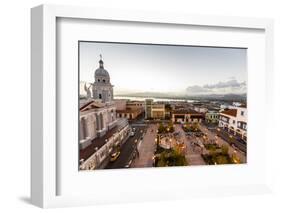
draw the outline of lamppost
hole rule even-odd
[[[218,136],[215,136],[215,144],[218,145],[219,145],[218,138]]]
[[[160,141],[160,136],[161,135],[157,134],[155,140],[156,145],[159,145]]]

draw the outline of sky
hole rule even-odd
[[[79,42],[80,48],[80,81],[84,81],[89,83],[93,83],[95,70],[99,67],[100,53],[104,62],[104,68],[109,72],[111,81],[114,86],[114,94],[119,95],[131,93],[153,92],[160,93],[168,93],[180,95],[225,94],[237,94],[246,93],[247,71],[247,50],[236,48],[225,48],[190,46],[153,45],[145,44],[104,43],[90,42]]]

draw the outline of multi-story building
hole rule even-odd
[[[110,154],[115,151],[116,147],[120,146],[126,139],[129,135],[130,127],[127,119],[121,119],[116,117],[116,106],[113,100],[113,87],[110,82],[110,77],[108,72],[104,68],[101,58],[99,62],[99,67],[95,72],[95,81],[92,85],[92,92],[90,92],[90,87],[85,87],[85,91],[88,93],[87,98],[83,97],[80,101],[79,145],[80,147],[80,169],[96,169],[105,167],[108,162]]]
[[[128,120],[132,120],[137,118],[139,116],[144,112],[144,102],[140,101],[131,101],[124,99],[116,99],[118,100],[114,100],[114,101],[116,105],[116,109],[117,117],[120,118],[127,118]]]
[[[126,106],[129,108],[133,108],[131,109],[136,108],[140,108],[144,109],[145,104],[144,101],[128,101],[126,104]]]
[[[152,105],[151,112],[151,117],[154,119],[165,119],[165,104],[158,104],[156,103]]]
[[[176,123],[201,123],[204,118],[204,115],[201,113],[194,111],[196,110],[188,109],[176,109],[172,111],[172,121]]]
[[[106,134],[106,132],[114,127],[116,123],[116,110],[114,105],[112,104],[107,103],[107,104],[102,103],[98,103],[92,100],[80,108],[80,126],[79,124],[80,130],[79,134],[80,142],[80,147],[81,149],[85,148],[96,138],[101,137]]]
[[[230,109],[226,109],[221,112],[220,111],[219,122],[219,126],[227,131],[231,134],[232,134],[246,141],[247,139],[247,109],[245,105],[240,105],[242,106],[235,106]]]
[[[214,111],[208,110],[209,111],[205,113],[205,121],[208,123],[218,123],[219,121],[219,113],[218,111]]]
[[[161,103],[155,103],[154,104],[153,99],[146,99],[145,102],[145,118],[148,119],[165,119],[165,104]]]
[[[152,113],[151,113],[152,111],[153,99],[146,99],[145,102],[145,118],[148,119],[152,118]]]
[[[195,106],[194,109],[196,112],[202,113],[206,113],[208,110],[208,108],[203,106]]]
[[[172,112],[172,106],[169,104],[165,104],[165,119],[168,120],[171,118]]]

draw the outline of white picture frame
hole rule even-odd
[[[59,18],[68,19],[112,21],[136,23],[150,23],[163,26],[167,28],[175,26],[195,26],[225,29],[230,32],[235,29],[242,30],[257,30],[263,33],[261,40],[264,52],[260,53],[262,67],[257,71],[258,75],[266,77],[257,79],[264,84],[257,90],[262,94],[261,98],[264,102],[259,104],[258,111],[273,105],[272,95],[273,85],[273,21],[269,19],[243,18],[237,17],[223,17],[166,13],[161,14],[144,11],[127,11],[107,9],[76,7],[69,6],[42,5],[31,9],[31,60],[31,95],[32,99],[31,104],[31,133],[31,199],[32,203],[43,208],[51,207],[85,205],[122,202],[137,202],[147,200],[153,200],[174,199],[203,196],[226,195],[237,195],[270,192],[271,184],[270,180],[271,174],[269,169],[268,152],[263,155],[265,162],[258,168],[254,168],[255,174],[263,174],[261,178],[254,179],[252,185],[246,177],[245,182],[241,181],[211,185],[193,182],[193,187],[187,184],[182,184],[182,188],[168,184],[167,190],[161,190],[158,186],[149,186],[153,192],[146,194],[142,191],[127,189],[112,194],[102,193],[97,188],[97,193],[92,195],[87,194],[83,195],[83,191],[79,194],[61,194],[59,189],[61,182],[60,172],[61,168],[58,164],[59,155],[57,142],[58,138],[57,126],[58,106],[57,93],[60,82],[57,76],[57,22]],[[161,176],[169,177],[175,181],[175,177],[171,173],[180,175],[185,173],[186,168],[177,168],[172,170],[160,169],[156,172],[152,169],[142,170],[133,170],[128,173],[132,177],[152,174],[157,178]],[[221,170],[232,171],[234,167],[217,168],[209,167],[202,170],[195,168],[188,170],[205,176],[208,171],[212,179],[220,178]],[[112,175],[121,176],[128,171],[109,172],[101,174],[99,178],[108,178]],[[266,148],[270,142],[270,136],[268,132],[268,125],[266,125],[264,136]],[[270,123],[271,116],[261,118],[266,123]],[[248,102],[256,102],[255,97],[251,97]],[[257,130],[252,126],[252,132],[257,131],[261,127],[256,126]],[[238,169],[243,171],[247,172],[247,167]],[[248,78],[254,78],[252,73]],[[130,181],[128,176],[124,181]],[[248,87],[255,87],[254,83]],[[74,185],[79,183],[68,183]],[[169,190],[170,194],[165,195]]]

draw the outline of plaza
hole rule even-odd
[[[188,166],[247,163],[246,143],[247,139],[247,109],[245,104],[239,103],[231,103],[223,101],[210,101],[206,100],[196,101],[165,99],[159,100],[152,98],[146,98],[139,100],[133,98],[123,99],[114,98],[113,87],[109,73],[105,68],[101,55],[99,65],[95,71],[94,82],[81,84],[85,94],[80,97],[79,132],[79,170],[130,168],[165,167],[174,166]]]

